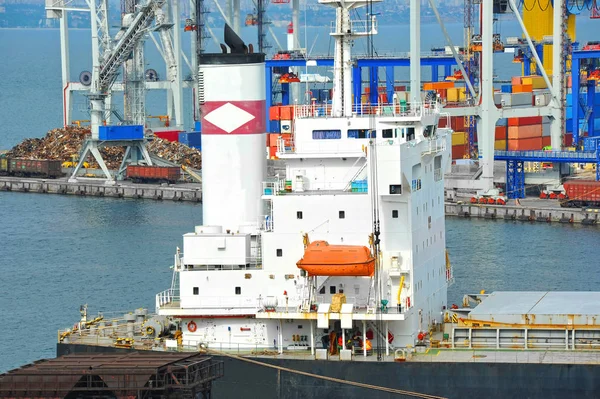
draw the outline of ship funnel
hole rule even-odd
[[[231,50],[231,54],[243,54],[248,53],[248,48],[243,41],[234,31],[228,24],[225,24],[224,33],[224,37],[225,43]]]

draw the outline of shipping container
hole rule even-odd
[[[511,96],[511,106],[514,107],[525,106],[529,106],[533,105],[533,94],[530,92],[523,92],[519,93],[513,93]]]
[[[280,106],[280,119],[283,120],[290,120],[294,119],[294,106]]]
[[[537,125],[513,126],[508,126],[508,140],[519,139],[525,139],[541,137],[542,135],[542,125],[541,124]]]
[[[565,147],[571,147],[573,144],[573,137],[572,133],[568,133],[564,135],[563,139],[563,143]]]
[[[429,82],[423,83],[423,91],[427,91],[452,88],[455,86],[454,82],[448,81],[443,81],[441,82]]]
[[[272,121],[276,121],[280,120],[280,106],[271,106],[269,110],[269,120]]]
[[[589,180],[570,180],[563,183],[563,184],[568,200],[561,202],[561,206],[566,207],[599,206],[600,204],[600,182]]]
[[[520,76],[515,76],[511,78],[511,83],[513,86],[515,85],[519,85],[523,82],[521,81],[522,77]]]
[[[178,141],[182,144],[186,145],[191,148],[195,148],[196,149],[201,150],[201,133],[199,132],[180,132],[179,134]]]
[[[505,126],[496,126],[495,129],[495,140],[506,140],[507,138],[507,127]]]
[[[543,77],[541,76],[536,75],[532,75],[530,76],[526,76],[522,77],[521,81],[523,85],[531,85],[533,89],[546,89],[547,87],[546,83]]]
[[[195,131],[200,132],[202,131],[201,126],[201,121],[195,121]]]
[[[165,130],[161,131],[156,131],[154,132],[154,136],[171,142],[178,142],[179,138],[179,133],[182,131],[176,130]]]
[[[598,142],[600,141],[600,137],[584,137],[583,139],[582,137],[583,150],[586,151],[596,151],[598,146]]]
[[[451,117],[451,124],[452,130],[457,131],[464,131],[465,129],[465,118],[462,116],[457,116],[455,117]]]
[[[535,116],[533,117],[528,117],[512,118],[508,118],[508,126],[517,126],[534,125],[538,125],[542,123],[542,117],[540,116]]]
[[[454,132],[452,135],[452,146],[456,146],[463,145],[463,146],[467,143],[468,139],[468,136],[466,132]]]
[[[272,120],[270,121],[269,122],[269,133],[276,133],[280,131],[281,129],[279,120]]]
[[[551,146],[551,137],[547,136],[543,136],[542,139],[542,148],[546,147]]]
[[[104,141],[135,140],[142,140],[144,137],[144,126],[140,125],[124,125],[122,126],[99,126],[99,139]]]
[[[512,85],[506,84],[501,86],[501,92],[504,93],[512,93]]]
[[[461,145],[457,146],[452,146],[452,159],[463,159],[468,156],[467,153],[466,149],[464,145]]]
[[[497,150],[507,150],[507,140],[496,140],[494,143],[494,149]]]
[[[146,166],[148,165],[128,165],[127,167],[126,174],[127,178],[135,182],[164,182],[175,183],[179,180],[181,172],[180,167]]]
[[[276,152],[277,154],[277,147],[269,147],[269,159],[277,159]]]
[[[36,160],[26,159],[8,158],[8,166],[7,164],[8,174],[18,176],[36,176],[54,178],[62,176],[62,168],[61,166],[62,162],[58,160]]]
[[[518,139],[514,140],[508,139],[508,151],[521,151],[538,150],[542,150],[542,136],[534,138]]]
[[[513,85],[512,89],[512,93],[530,93],[534,90],[533,89],[532,85],[522,84],[520,85]]]
[[[508,119],[506,118],[501,118],[500,120],[499,118],[496,124],[498,126],[507,126],[508,124]]]

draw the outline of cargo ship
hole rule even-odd
[[[203,351],[225,360],[225,377],[214,385],[215,396],[245,398],[345,397],[449,397],[530,398],[596,397],[599,382],[596,350],[600,347],[600,328],[597,321],[600,293],[537,292],[466,295],[461,306],[447,304],[447,286],[453,282],[452,267],[445,248],[444,173],[450,165],[451,129],[438,128],[439,119],[445,117],[435,99],[415,98],[408,102],[393,98],[391,104],[353,104],[351,52],[354,38],[376,34],[375,16],[364,22],[350,21],[350,11],[368,3],[357,0],[344,1],[318,0],[337,9],[332,35],[335,40],[334,92],[332,104],[293,106],[292,139],[279,139],[277,154],[280,161],[267,167],[265,152],[265,80],[264,55],[255,53],[226,25],[223,53],[202,55],[197,88],[201,104],[203,163],[203,224],[183,236],[183,247],[174,254],[172,286],[156,295],[156,312],[139,309],[125,315],[91,314],[82,306],[80,322],[58,334],[57,355],[79,352],[147,350],[166,351]]]

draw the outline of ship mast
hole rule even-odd
[[[366,6],[372,1],[358,0],[337,1],[335,0],[319,0],[320,4],[336,7],[336,20],[333,26],[330,35],[334,37],[335,41],[334,62],[334,77],[332,107],[332,116],[337,117],[348,117],[352,116],[352,103],[353,99],[352,86],[352,55],[351,50],[354,39],[361,36],[373,35],[377,33],[375,15],[369,15],[370,21],[352,21],[350,18],[350,10]]]

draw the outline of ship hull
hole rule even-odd
[[[214,383],[213,394],[215,398],[261,398],[265,399],[294,398],[393,398],[405,396],[323,380],[288,372],[283,369],[299,370],[323,376],[378,386],[435,395],[451,399],[482,397],[490,399],[564,398],[597,398],[600,391],[600,365],[511,363],[495,363],[473,362],[467,363],[435,362],[408,362],[404,363],[382,362],[349,362],[261,358],[256,360],[281,367],[277,369],[257,365],[227,357],[213,356],[225,364],[225,376]],[[86,352],[90,353],[124,351],[129,349],[58,343],[57,355]]]

